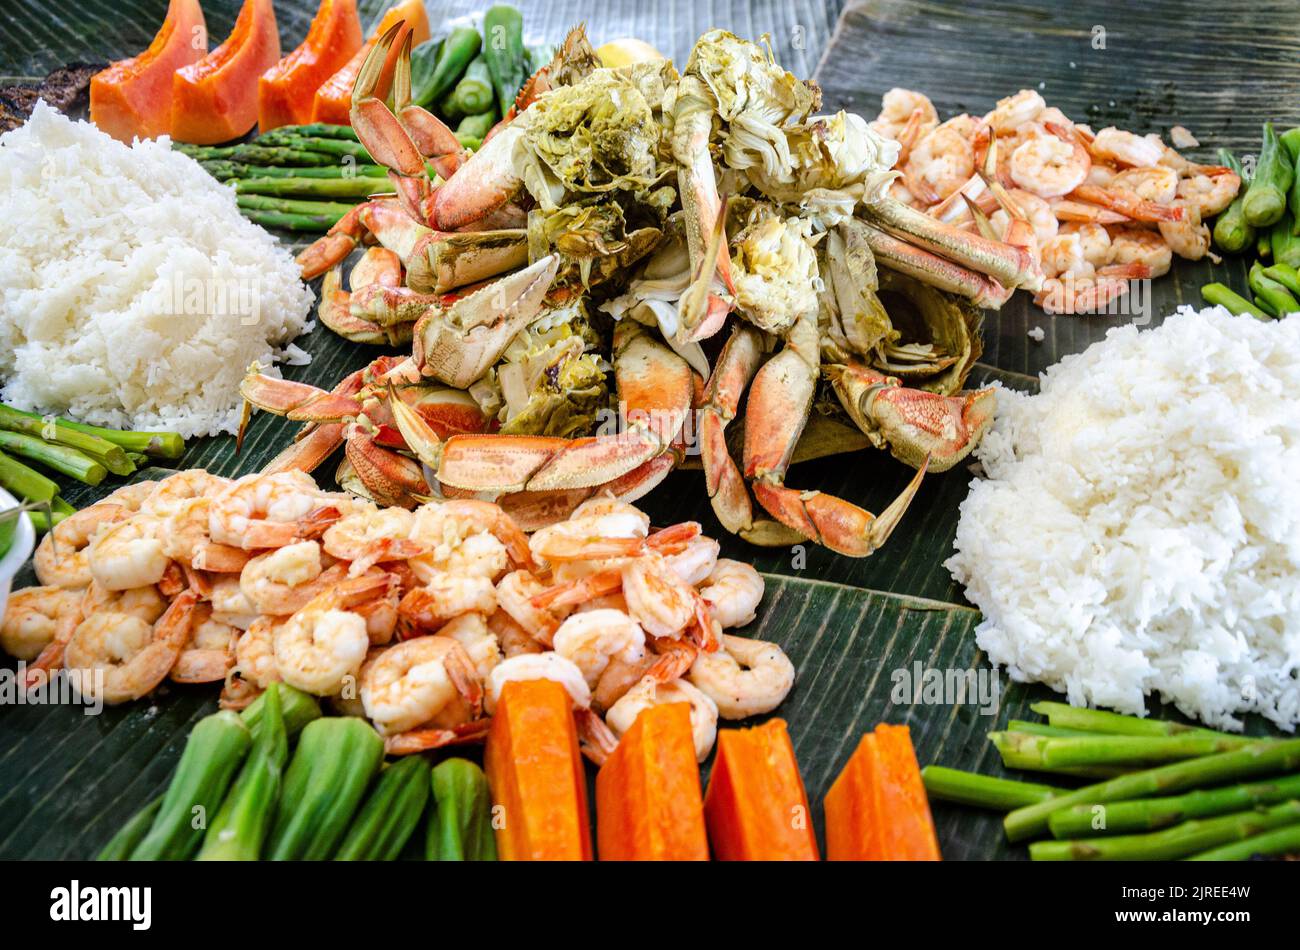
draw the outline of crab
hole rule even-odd
[[[854,115],[816,116],[821,91],[782,70],[758,47],[719,30],[701,36],[681,77],[666,61],[599,70],[580,27],[570,33],[555,61],[535,75],[478,152],[466,158],[446,126],[409,102],[409,47],[396,58],[388,103],[376,95],[395,30],[379,40],[360,71],[353,96],[353,126],[373,157],[388,168],[395,192],[363,204],[299,257],[305,278],[323,274],[321,321],[358,342],[412,345],[411,357],[375,365],[329,393],[251,372],[242,390],[250,404],[309,422],[308,432],[274,464],[314,468],[331,445],[347,444],[339,482],[386,503],[409,505],[437,494],[493,497],[527,526],[553,522],[598,490],[631,500],[651,489],[683,458],[694,410],[709,495],[722,524],[757,544],[784,544],[807,537],[853,557],[868,555],[883,543],[905,512],[926,472],[949,469],[968,454],[992,420],[993,393],[961,390],[978,352],[978,306],[999,307],[1016,287],[1036,288],[1042,278],[1026,249],[916,212],[888,198],[897,149]],[[499,372],[512,341],[564,306],[595,293],[614,322],[611,353],[622,431],[575,436],[499,430],[500,419],[465,394]],[[875,444],[917,470],[904,492],[877,516],[833,496],[786,487],[786,473],[811,418],[833,413],[863,433],[845,445]],[[743,451],[738,465],[726,441],[745,390]],[[349,291],[342,290],[342,263],[355,248],[372,243],[352,270]],[[712,362],[703,345],[730,325],[730,334]],[[432,162],[445,181],[430,181],[425,162]]]

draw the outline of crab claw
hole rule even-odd
[[[858,364],[833,364],[824,368],[841,403],[859,428],[879,447],[887,447],[896,458],[913,467],[919,467],[928,461],[930,471],[941,472],[948,470],[968,455],[992,423],[995,404],[995,392],[991,389],[962,392],[949,396],[901,386],[898,379],[880,374]]]
[[[311,280],[335,266],[340,265],[359,244],[366,230],[362,220],[362,213],[369,203],[362,203],[352,208],[322,236],[301,252],[296,259],[301,269],[301,278],[305,281]]]

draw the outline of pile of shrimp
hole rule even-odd
[[[1034,300],[1049,313],[1086,313],[1099,311],[1128,291],[1130,280],[1161,276],[1169,270],[1173,254],[1196,261],[1210,253],[1210,229],[1204,222],[1228,207],[1241,187],[1240,177],[1228,167],[1191,163],[1154,134],[1142,136],[1110,126],[1095,132],[1086,124],[1073,122],[1034,90],[1024,90],[1001,100],[980,119],[965,113],[940,122],[933,104],[921,93],[895,88],[885,94],[873,130],[900,143],[897,180],[892,187],[893,197],[944,220],[1027,248],[1042,267],[1044,281]]]
[[[390,754],[406,754],[483,738],[502,687],[511,680],[543,678],[561,682],[572,699],[585,754],[601,763],[644,708],[661,703],[687,702],[699,759],[713,748],[718,718],[737,719],[771,711],[793,687],[794,667],[778,645],[725,633],[753,621],[764,592],[763,578],[748,564],[718,557],[719,545],[691,522],[652,532],[646,514],[609,496],[589,499],[565,521],[527,535],[495,504],[465,498],[431,502],[413,510],[382,508],[349,495],[322,491],[304,472],[254,474],[235,480],[195,470],[126,487],[58,524],[33,556],[40,585],[13,593],[0,626],[0,648],[26,662],[27,683],[63,669],[80,691],[112,704],[143,698],[165,682],[222,683],[221,706],[241,709],[277,680],[328,700],[339,714],[365,716],[384,737]]]

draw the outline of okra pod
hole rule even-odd
[[[1207,304],[1222,306],[1235,315],[1250,315],[1260,319],[1268,319],[1270,315],[1247,299],[1239,295],[1222,283],[1212,283],[1202,286],[1201,291],[1203,299]]]
[[[1294,266],[1278,263],[1263,269],[1263,275],[1279,283],[1300,300],[1300,272]]]
[[[237,770],[244,760],[251,742],[249,729],[235,712],[224,710],[205,717],[194,727],[153,824],[132,854],[131,860],[189,860],[201,845],[206,827],[215,816],[225,797]]]
[[[95,859],[99,861],[122,861],[129,860],[133,852],[150,829],[163,802],[163,796],[159,795],[155,798],[119,829],[99,853]]]
[[[452,90],[450,96],[454,114],[464,116],[475,115],[489,111],[494,106],[494,94],[491,78],[484,55],[480,53],[469,64],[464,74]]]
[[[1265,276],[1263,267],[1259,262],[1255,262],[1248,274],[1249,285],[1256,298],[1266,301],[1279,317],[1300,310],[1300,303],[1287,290],[1283,285]]]
[[[266,853],[269,860],[321,860],[329,858],[344,835],[373,775],[383,759],[384,744],[377,732],[364,720],[351,717],[317,719],[304,728],[284,779],[283,790]]]
[[[1263,142],[1255,172],[1246,194],[1243,205],[1247,221],[1256,227],[1265,227],[1274,224],[1286,210],[1287,196],[1294,179],[1294,163],[1286,149],[1280,142],[1271,122],[1265,122],[1263,128]]]
[[[431,771],[432,802],[426,832],[426,859],[433,861],[495,861],[497,857],[496,844],[492,824],[491,797],[486,776],[476,764],[461,758],[449,758],[435,766]]]
[[[484,54],[497,96],[498,107],[503,115],[508,114],[526,78],[527,59],[523,44],[523,18],[519,10],[507,4],[497,4],[487,10],[483,20]]]
[[[455,133],[462,141],[466,138],[476,139],[481,142],[494,125],[497,119],[496,110],[492,108],[485,112],[465,116],[456,127]]]
[[[273,819],[288,748],[278,684],[272,683],[263,695],[265,703],[254,734],[252,748],[237,779],[206,832],[197,860],[257,860]]]
[[[384,768],[375,781],[370,793],[335,855],[335,860],[391,861],[396,859],[415,830],[429,797],[431,784],[429,764],[419,756],[408,756]]]
[[[1284,213],[1271,228],[1270,241],[1273,261],[1295,267],[1300,265],[1300,237],[1296,237],[1293,231],[1293,221],[1289,211]]]
[[[319,704],[316,698],[285,683],[278,683],[278,692],[284,726],[287,738],[293,739],[311,722],[321,717]],[[266,711],[267,694],[263,693],[241,712],[241,717],[254,736],[258,734],[261,720]]]
[[[457,27],[436,47],[431,45],[434,41],[424,44],[412,53],[412,103],[426,108],[440,98],[455,85],[479,51],[482,44],[482,38],[478,30],[472,27]],[[417,52],[419,67],[417,71]]]
[[[1254,244],[1255,238],[1255,229],[1245,218],[1243,207],[1245,192],[1244,186],[1228,207],[1218,215],[1213,228],[1213,236],[1216,246],[1228,253],[1240,253]],[[1239,175],[1241,171],[1240,163],[1229,149],[1219,149],[1220,161]]]

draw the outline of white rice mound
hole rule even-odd
[[[1078,705],[1093,704],[1143,716],[1145,696],[1153,692],[1211,726],[1241,729],[1240,713],[1257,712],[1290,732],[1300,719],[1300,317],[1262,322],[1212,307],[1198,313],[1186,306],[1155,329],[1118,328],[1080,355],[1067,357],[1043,375],[1040,395],[998,392],[999,416],[976,453],[986,477],[976,480],[962,505],[953,556],[945,563],[985,616],[977,631],[978,643],[1013,679],[1044,682]]]
[[[305,363],[305,354],[289,342],[303,331],[313,299],[289,250],[238,213],[233,192],[209,176],[195,161],[172,150],[167,139],[121,144],[86,122],[73,122],[41,102],[25,125],[0,137],[0,377],[5,401],[30,410],[64,413],[89,423],[123,428],[176,430],[186,437],[234,431],[238,418],[238,385],[250,363],[284,358]]]

